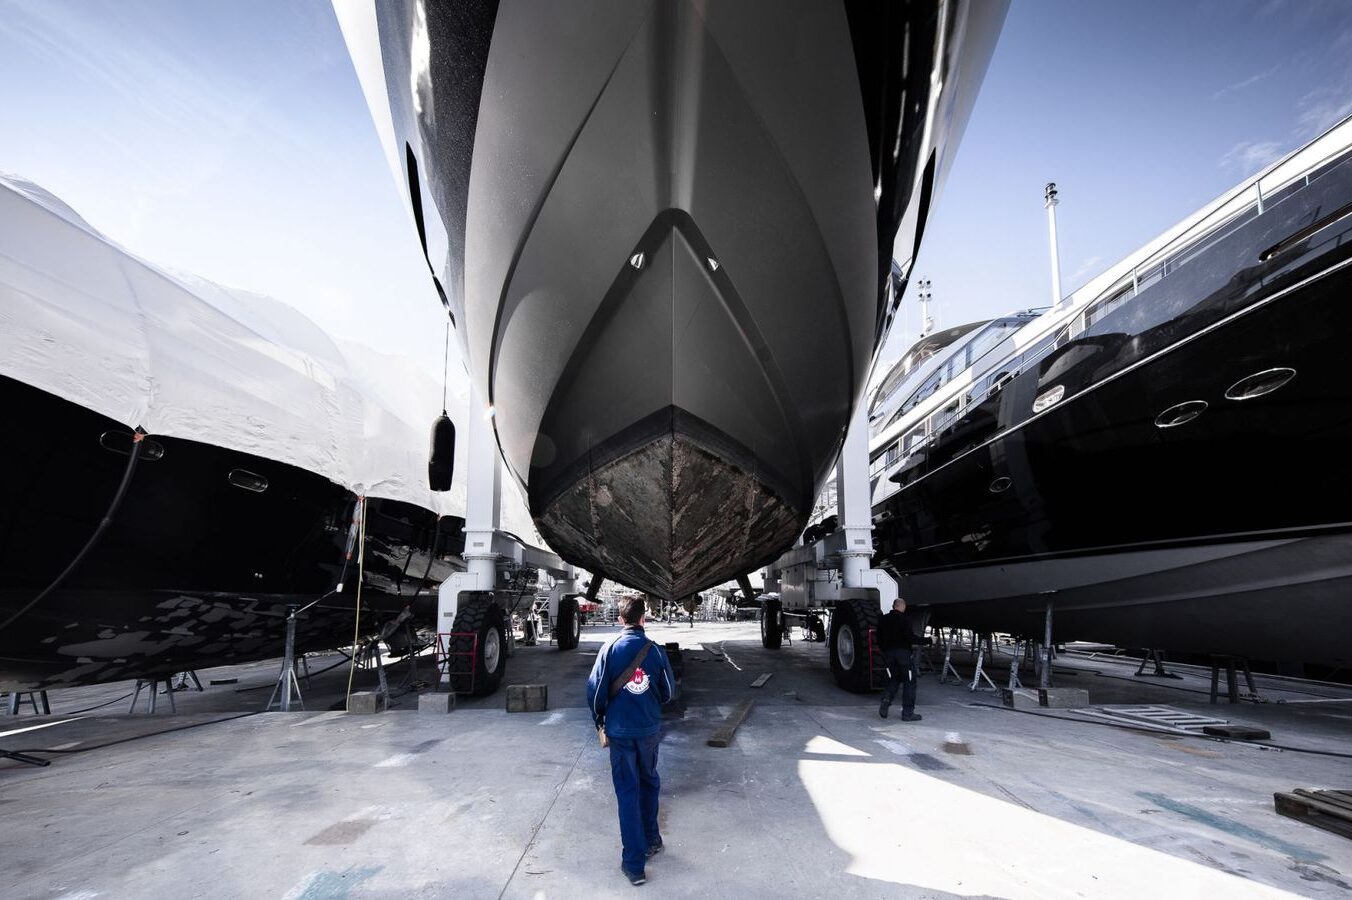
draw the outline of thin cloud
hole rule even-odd
[[[1223,170],[1243,176],[1249,176],[1281,157],[1282,145],[1275,141],[1255,141],[1243,140],[1234,145],[1219,159],[1219,165]]]
[[[1087,258],[1071,273],[1067,279],[1067,283],[1074,283],[1087,276],[1093,273],[1103,260],[1101,256],[1096,255]]]
[[[1312,137],[1352,114],[1352,97],[1346,89],[1326,86],[1311,90],[1297,101],[1297,123],[1303,137]]]
[[[1217,100],[1228,94],[1243,90],[1274,75],[1280,68],[1280,63],[1266,70],[1234,83],[1225,86],[1213,94],[1213,100]]]

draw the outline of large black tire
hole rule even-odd
[[[566,596],[560,599],[557,618],[555,623],[556,633],[556,642],[559,650],[563,651],[575,649],[580,641],[581,618],[578,607],[578,600],[576,596]]]
[[[507,659],[505,615],[501,605],[491,598],[476,597],[465,599],[459,604],[452,631],[466,635],[452,638],[450,650],[456,654],[467,654],[476,648],[475,638],[468,635],[477,636],[477,650],[473,659],[473,676],[453,673],[450,685],[454,691],[475,696],[483,696],[495,693],[504,677]],[[450,657],[452,673],[463,672],[467,655]]]
[[[829,653],[832,672],[838,685],[846,690],[856,693],[867,693],[883,686],[883,677],[879,674],[885,670],[879,653],[869,653],[869,631],[876,630],[879,619],[879,611],[875,602],[848,599],[837,602],[831,618]],[[874,668],[870,672],[871,661]]]
[[[782,605],[779,599],[767,599],[762,601],[760,621],[761,629],[761,639],[764,647],[770,649],[777,649],[781,646],[783,631]]]

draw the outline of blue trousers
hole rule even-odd
[[[628,872],[644,873],[647,847],[660,841],[658,822],[660,780],[657,768],[661,732],[645,738],[611,738],[609,747],[613,782],[617,799],[622,845],[622,865]]]

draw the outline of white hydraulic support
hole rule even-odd
[[[562,584],[572,591],[574,568],[549,550],[524,544],[500,530],[502,465],[491,420],[492,412],[471,387],[466,483],[467,487],[464,561],[467,571],[455,573],[441,583],[438,593],[437,631],[453,631],[460,593],[468,591],[494,591],[498,586],[498,568],[501,563],[542,570],[557,578],[555,590]],[[550,607],[551,621],[556,614],[558,599],[552,589]],[[442,672],[442,682],[449,681],[449,672]]]
[[[869,567],[873,551],[872,534],[872,513],[868,469],[868,429],[867,404],[860,402],[852,419],[836,468],[839,529],[810,545],[801,545],[790,549],[763,572],[766,592],[777,591],[784,609],[792,610],[818,607],[841,598],[842,590],[877,589],[882,612],[890,610],[893,601],[899,596],[896,581],[885,571]]]
[[[465,572],[455,573],[441,584],[438,595],[438,631],[451,631],[457,609],[459,594],[464,591],[493,591],[497,583],[497,553],[494,546],[500,520],[501,484],[501,465],[490,418],[491,412],[472,385],[469,409],[466,483],[467,487],[464,559],[468,568]]]
[[[836,467],[837,505],[839,526],[844,532],[844,546],[840,549],[842,579],[845,587],[872,587],[877,585],[865,583],[866,573],[870,566],[873,549],[871,502],[868,475],[868,433],[867,404],[861,402],[849,427]]]
[[[549,572],[556,578],[548,594],[548,609],[552,635],[554,625],[557,621],[560,601],[566,595],[576,593],[575,584],[575,574],[572,565],[564,564],[565,572]],[[549,571],[542,568],[542,572]]]

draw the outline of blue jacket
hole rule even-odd
[[[661,705],[670,701],[676,694],[674,673],[662,646],[654,642],[642,665],[612,701],[609,697],[610,682],[626,671],[644,645],[649,641],[641,627],[628,626],[614,639],[600,649],[587,683],[588,704],[597,723],[604,721],[607,735],[613,738],[643,738],[659,733],[661,725]]]

